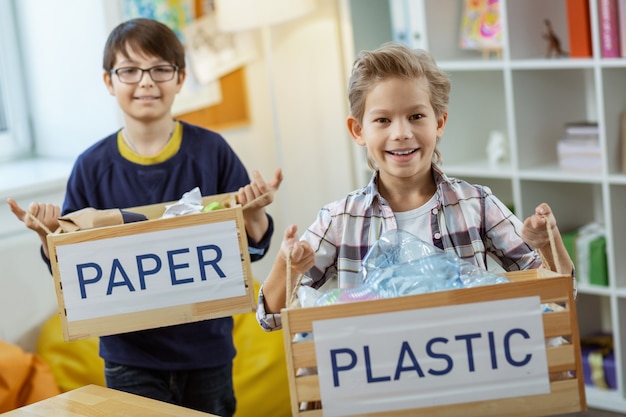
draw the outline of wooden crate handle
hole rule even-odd
[[[559,256],[557,252],[554,234],[552,228],[551,222],[547,216],[546,219],[546,226],[551,250],[555,267],[558,274],[562,274],[562,270]],[[542,252],[537,251],[539,254],[543,264],[547,265],[546,260],[541,253]]]
[[[292,270],[291,266],[292,252],[291,248],[286,259],[286,307],[291,308],[296,306],[297,291],[300,285],[303,278],[303,274],[299,274],[296,278],[296,282],[292,284]]]

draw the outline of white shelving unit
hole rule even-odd
[[[351,37],[346,43],[346,60],[352,60],[359,50],[376,48],[385,42],[394,40],[430,50],[441,67],[450,74],[452,82],[448,124],[440,145],[445,173],[473,182],[487,185],[523,219],[532,213],[536,205],[544,201],[550,204],[556,214],[560,229],[565,232],[576,229],[592,221],[603,223],[606,229],[609,283],[607,287],[580,285],[577,304],[581,337],[601,332],[613,332],[618,386],[616,390],[586,389],[589,406],[626,413],[626,258],[622,252],[626,244],[626,178],[621,167],[620,114],[626,110],[626,59],[601,59],[597,1],[590,0],[590,20],[592,31],[593,58],[545,58],[546,48],[544,18],[550,20],[564,50],[569,50],[566,0],[500,0],[504,46],[501,58],[483,59],[481,52],[460,50],[458,38],[462,7],[462,0],[342,0],[342,9],[347,15],[343,20]],[[604,169],[597,173],[562,171],[558,166],[556,146],[563,133],[564,123],[579,120],[595,120],[599,123]],[[509,159],[494,167],[487,162],[486,149],[490,131],[502,131],[508,139]],[[370,176],[363,154],[357,152],[356,163],[365,182]]]

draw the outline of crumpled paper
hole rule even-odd
[[[61,217],[58,219],[61,232],[65,233],[102,227],[147,220],[145,215],[124,210],[116,209],[106,209],[100,210],[90,207],[86,207]]]
[[[191,190],[183,194],[182,198],[176,203],[165,206],[165,210],[161,218],[169,218],[189,214],[201,213],[203,208],[202,197],[199,187],[196,187]]]

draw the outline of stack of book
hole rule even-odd
[[[563,169],[591,172],[600,172],[603,166],[601,150],[599,139],[599,132],[597,123],[593,122],[574,122],[565,124],[565,132],[564,137],[557,143],[557,151],[559,162],[559,167]]]

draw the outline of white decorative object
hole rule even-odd
[[[493,166],[507,159],[508,155],[508,149],[506,137],[503,132],[496,130],[490,132],[488,141],[486,149],[487,157],[489,164]]]

